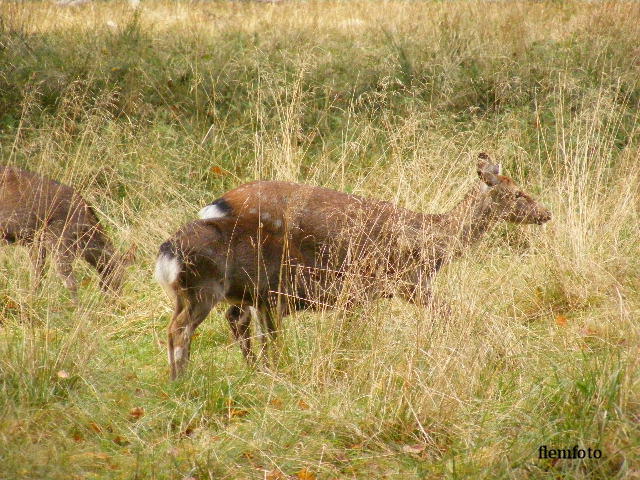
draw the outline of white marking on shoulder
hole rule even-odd
[[[199,211],[199,218],[204,219],[212,219],[225,217],[227,215],[219,206],[212,204],[206,206]]]
[[[162,254],[157,258],[155,272],[154,276],[156,280],[163,288],[169,292],[173,292],[171,286],[176,280],[180,272],[180,264],[176,258],[165,254]]]

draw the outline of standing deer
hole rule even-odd
[[[292,309],[303,308],[304,292],[296,287],[295,270],[301,260],[301,254],[280,234],[271,232],[252,222],[239,222],[232,217],[211,220],[198,220],[185,225],[161,246],[156,265],[155,278],[175,301],[175,311],[169,328],[168,353],[172,379],[176,378],[183,370],[188,360],[191,338],[195,329],[207,316],[214,305],[224,300],[232,304],[226,315],[235,336],[239,341],[244,356],[251,364],[256,360],[251,347],[249,329],[251,317],[250,307],[255,305],[262,328],[272,335],[275,331],[273,312],[284,315]],[[292,308],[289,299],[294,299],[295,304]]]
[[[70,187],[28,171],[15,167],[1,166],[0,171],[0,239],[29,247],[37,285],[42,281],[47,253],[54,257],[56,269],[75,300],[77,293],[77,284],[73,272],[73,261],[79,257],[87,261],[100,274],[100,285],[103,289],[116,291],[120,288],[123,276],[124,267],[133,261],[133,250],[124,255],[116,254],[113,245],[102,228],[93,210],[79,194]]]
[[[543,224],[552,218],[550,212],[518,187],[511,178],[500,175],[500,165],[490,164],[487,154],[480,154],[477,170],[480,180],[452,210],[445,214],[422,214],[405,209],[388,202],[372,200],[324,188],[287,182],[257,181],[235,188],[202,209],[200,215],[203,219],[192,224],[216,230],[222,240],[212,243],[200,228],[183,228],[161,248],[156,267],[156,279],[176,298],[176,307],[169,329],[169,358],[173,379],[182,372],[188,359],[190,339],[195,329],[218,301],[226,300],[232,303],[226,316],[246,358],[252,362],[249,339],[250,307],[255,306],[259,318],[273,336],[276,320],[298,308],[334,307],[345,297],[348,304],[384,296],[398,295],[415,304],[445,309],[434,302],[430,287],[431,280],[441,267],[463,253],[500,221],[527,224]],[[292,298],[296,302],[275,307],[265,298],[265,292]],[[262,274],[268,281],[266,286],[257,273],[265,267],[271,276]],[[257,297],[236,292],[261,291]],[[235,228],[246,241],[234,240]],[[230,274],[238,271],[247,272],[244,276]],[[216,283],[215,294],[208,285]],[[260,243],[260,237],[266,237],[265,243]]]

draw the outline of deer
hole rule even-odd
[[[435,275],[444,265],[461,256],[500,222],[541,225],[551,220],[551,213],[507,176],[502,175],[500,165],[491,163],[487,154],[481,153],[477,165],[478,180],[450,212],[438,214],[418,213],[391,203],[310,185],[276,181],[254,181],[227,192],[200,211],[200,219],[182,228],[168,241],[162,244],[156,263],[156,279],[174,300],[174,312],[168,328],[168,354],[172,380],[179,377],[187,366],[192,334],[218,302],[227,301],[230,305],[226,317],[245,358],[251,365],[256,361],[250,345],[250,321],[253,312],[273,342],[279,320],[295,310],[329,308],[397,295],[409,302],[445,314],[448,308],[433,298],[430,286]]]
[[[234,335],[238,340],[243,354],[248,363],[255,364],[257,358],[251,347],[250,324],[252,311],[257,314],[262,330],[272,337],[275,333],[274,312],[280,315],[286,315],[290,309],[304,309],[304,293],[295,278],[303,261],[301,253],[280,234],[269,230],[251,222],[239,222],[232,217],[209,220],[197,220],[184,225],[168,240],[160,246],[155,272],[155,277],[175,303],[175,308],[169,328],[168,343],[168,355],[172,379],[176,379],[184,369],[189,357],[191,338],[194,332],[216,304],[224,300],[232,305],[225,314]],[[267,337],[263,336],[263,353],[266,348]],[[292,306],[289,299],[295,299]]]
[[[94,210],[72,187],[29,171],[14,166],[0,166],[0,239],[8,243],[27,247],[35,274],[35,287],[39,289],[44,275],[47,255],[53,257],[56,269],[73,299],[77,300],[77,282],[73,272],[73,261],[78,258],[83,259],[98,272],[100,287],[105,291],[118,292],[122,284],[125,267],[134,261],[135,246],[124,254],[117,253],[114,246],[102,227]]]

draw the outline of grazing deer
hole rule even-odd
[[[96,269],[100,276],[100,285],[103,289],[116,291],[120,288],[123,276],[124,267],[133,261],[133,250],[124,255],[115,254],[113,245],[102,228],[94,211],[79,194],[70,187],[28,171],[15,167],[1,166],[0,171],[0,238],[8,242],[28,246],[35,273],[36,287],[40,284],[44,271],[44,267],[47,254],[52,254],[58,272],[75,300],[77,293],[77,283],[74,276],[72,266],[74,260],[80,256]]]
[[[487,154],[480,154],[477,171],[481,181],[474,185],[461,202],[446,214],[423,214],[404,209],[388,202],[378,201],[319,187],[285,182],[256,181],[234,189],[201,210],[203,219],[185,227],[161,247],[156,266],[156,278],[176,300],[175,312],[169,327],[169,358],[173,379],[182,372],[188,359],[190,340],[194,330],[218,301],[226,300],[232,303],[226,316],[246,358],[253,361],[249,340],[250,307],[255,306],[259,318],[273,336],[274,320],[300,308],[335,307],[343,287],[347,288],[347,303],[396,294],[411,302],[425,306],[433,305],[430,286],[432,278],[442,266],[461,255],[495,225],[502,221],[527,224],[542,224],[551,219],[550,212],[521,190],[511,178],[500,175],[500,166],[489,163]],[[278,301],[276,309],[271,294],[293,299],[294,303]]]

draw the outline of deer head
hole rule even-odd
[[[133,245],[123,254],[115,253],[106,262],[100,272],[100,287],[105,291],[117,292],[121,289],[124,277],[126,267],[130,265],[135,261],[137,246]]]
[[[509,177],[501,175],[499,164],[490,164],[488,154],[480,153],[477,168],[477,173],[486,186],[486,191],[491,201],[491,212],[498,219],[520,224],[534,224],[541,225],[551,219],[551,213],[535,199],[525,192]]]

